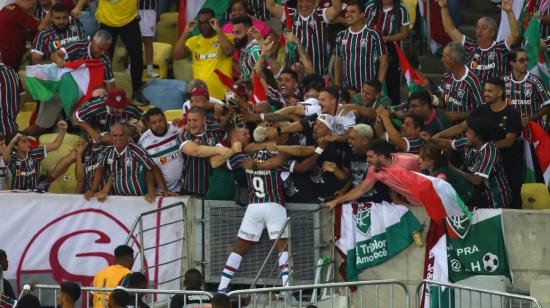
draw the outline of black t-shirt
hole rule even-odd
[[[186,295],[178,294],[171,298],[170,304],[170,308],[211,308],[211,300],[209,296],[203,295]],[[185,300],[184,298],[185,295]]]
[[[329,172],[322,172],[323,163],[327,161],[336,163],[339,168],[344,167],[349,169],[349,158],[351,154],[347,143],[331,142],[327,146],[323,152],[318,158],[315,165],[311,169],[304,173],[292,173],[284,183],[285,189],[285,195],[289,202],[303,203],[304,202],[319,202],[319,198],[328,198],[333,197],[336,191],[344,186],[345,181],[338,180],[334,174]]]
[[[366,155],[351,154],[350,161],[350,170],[351,176],[352,186],[355,187],[361,184],[367,175],[369,165],[366,159]],[[356,200],[359,202],[375,202],[379,203],[383,201],[391,202],[391,198],[388,187],[380,181],[377,181],[373,188],[362,196]]]
[[[490,126],[492,134],[491,141],[496,141],[505,139],[507,133],[516,133],[518,137],[522,130],[520,113],[515,110],[512,106],[508,106],[499,112],[495,112],[490,109],[490,105],[484,104],[474,110],[470,116],[472,118],[477,118],[481,119]],[[502,160],[505,170],[514,169],[515,165],[520,164],[522,160],[521,149],[521,145],[517,138],[516,141],[511,147],[507,148],[499,149],[502,156]],[[507,174],[510,178],[513,175]]]

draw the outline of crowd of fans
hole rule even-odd
[[[521,208],[520,192],[523,180],[522,132],[532,121],[548,129],[550,102],[546,85],[527,69],[528,58],[517,19],[512,12],[512,0],[503,0],[500,7],[507,19],[510,31],[503,41],[496,41],[497,22],[485,16],[476,23],[475,37],[467,37],[455,27],[456,3],[450,9],[446,0],[438,0],[443,26],[452,41],[443,48],[441,62],[446,72],[438,86],[428,79],[405,93],[398,52],[399,44],[410,36],[412,25],[409,8],[398,0],[302,0],[278,2],[274,0],[231,0],[226,21],[216,19],[214,10],[202,7],[196,18],[187,22],[173,49],[173,59],[190,59],[194,78],[188,82],[189,101],[183,102],[181,119],[168,121],[158,102],[148,102],[141,91],[143,68],[152,79],[158,77],[151,63],[157,10],[155,0],[98,1],[96,14],[99,30],[90,37],[78,18],[88,1],[17,0],[0,10],[0,63],[0,189],[44,191],[74,163],[78,184],[76,193],[103,201],[111,195],[142,196],[151,203],[157,196],[190,195],[249,204],[236,244],[223,271],[219,291],[224,293],[249,246],[267,225],[270,237],[277,238],[287,212],[280,208],[285,202],[322,203],[332,208],[349,200],[405,202],[385,176],[384,168],[396,166],[447,180],[467,206],[482,208]],[[28,42],[32,42],[30,63],[63,66],[71,60],[96,59],[104,65],[104,86],[96,88],[91,99],[77,107],[70,117],[64,117],[59,97],[39,102],[35,123],[20,132],[15,119],[26,98],[18,71]],[[115,82],[110,59],[119,35],[127,48],[132,79],[133,101]],[[67,131],[81,135],[71,152],[60,159],[47,177],[40,177],[40,161],[61,146]],[[289,277],[285,242],[278,248],[283,283]],[[51,144],[37,144],[34,138],[55,130],[58,134]],[[536,7],[534,17],[542,20],[542,33],[547,33],[547,16]],[[65,301],[75,303],[72,286],[66,286]],[[550,37],[541,39],[542,48],[550,47]],[[129,266],[119,265],[120,273],[126,274]],[[113,293],[108,301],[124,298]]]
[[[157,77],[150,63],[151,41],[154,36],[155,2],[128,0],[134,7],[100,0],[96,14],[100,29],[90,38],[78,18],[87,2],[18,0],[0,10],[1,29],[13,33],[0,39],[1,150],[0,183],[4,189],[33,190],[43,192],[74,162],[79,194],[102,201],[109,195],[143,196],[150,202],[158,195],[195,195],[215,199],[243,199],[242,189],[252,185],[240,170],[230,171],[230,160],[240,153],[264,151],[277,154],[271,158],[258,158],[244,164],[245,168],[286,168],[281,177],[285,191],[278,191],[281,200],[300,202],[327,202],[330,207],[347,200],[379,201],[399,199],[383,181],[371,181],[378,170],[409,156],[420,161],[402,166],[448,180],[468,205],[479,207],[521,208],[520,190],[523,182],[522,130],[531,120],[543,125],[550,106],[546,87],[538,77],[527,71],[528,58],[521,46],[520,28],[512,10],[511,0],[503,0],[501,8],[507,15],[510,32],[503,41],[496,42],[497,22],[486,16],[477,21],[475,38],[466,37],[455,27],[446,0],[439,0],[443,25],[452,42],[443,48],[442,63],[446,71],[438,88],[427,81],[411,90],[406,101],[401,101],[401,73],[395,44],[408,37],[411,26],[407,7],[398,1],[327,1],[299,0],[282,6],[274,0],[232,0],[226,24],[216,20],[213,9],[204,8],[185,27],[173,50],[174,59],[191,58],[194,79],[188,85],[189,100],[183,104],[181,120],[169,122],[158,107],[151,108],[142,94],[142,36],[149,76]],[[69,60],[98,59],[104,64],[105,81],[89,101],[75,109],[72,116],[64,118],[59,97],[39,102],[35,122],[23,131],[18,131],[16,117],[26,95],[18,71],[25,49],[25,41],[32,41],[30,64],[54,63],[61,67]],[[118,35],[129,50],[134,102],[116,85],[110,58]],[[45,178],[40,178],[40,162],[48,153],[59,148],[68,129],[81,136],[71,153],[62,158]],[[31,138],[53,130],[59,133],[52,144],[39,145]]]

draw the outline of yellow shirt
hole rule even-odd
[[[129,269],[120,265],[113,265],[103,269],[97,273],[93,280],[92,286],[99,288],[115,288],[119,286],[126,275],[131,272]],[[107,307],[108,300],[110,293],[108,292],[94,292],[93,301],[93,308],[100,308]]]
[[[220,100],[224,98],[227,89],[221,82],[218,77],[214,72],[216,68],[227,76],[232,77],[232,55],[227,56],[223,54],[217,35],[208,39],[201,35],[197,35],[186,40],[186,45],[192,53],[192,60],[193,78],[203,80],[207,85],[210,96]],[[233,43],[233,37],[230,35],[226,35],[229,40]]]
[[[99,0],[97,9],[96,14],[96,18],[99,23],[104,24],[111,27],[120,27],[128,24],[137,17],[137,0]]]

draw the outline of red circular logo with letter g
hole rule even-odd
[[[36,281],[43,284],[58,284],[64,281],[70,281],[78,283],[84,286],[90,286],[96,273],[103,268],[113,264],[114,258],[112,254],[117,246],[125,243],[130,231],[122,222],[109,213],[102,210],[89,208],[71,212],[63,215],[46,224],[34,235],[26,246],[19,261],[16,274],[17,285],[20,286],[31,281]],[[136,238],[132,236],[128,244],[136,250],[141,246]],[[139,258],[135,264],[141,264]],[[145,265],[147,268],[147,260],[144,260]]]

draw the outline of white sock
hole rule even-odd
[[[151,65],[147,65],[147,70],[150,71],[154,71],[154,67],[151,63]]]
[[[285,251],[279,254],[279,261],[278,261],[280,272],[281,272],[282,286],[286,286],[288,281],[289,274],[288,257],[288,253],[289,252]]]
[[[220,283],[218,287],[218,290],[222,290],[227,288],[231,280],[235,274],[239,267],[243,257],[233,252],[229,255],[229,256],[224,267],[222,274]]]

